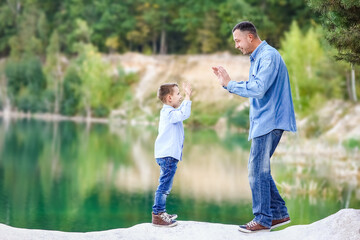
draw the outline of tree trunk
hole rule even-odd
[[[91,114],[91,109],[90,105],[87,104],[85,108],[86,108],[86,115],[87,121],[90,121],[92,113]]]
[[[15,19],[18,16],[21,10],[21,8],[22,6],[20,1],[16,1],[15,6],[12,5],[9,0],[7,0],[7,2],[11,11],[13,12],[14,15],[15,13]]]
[[[56,68],[53,73],[54,78],[55,82],[55,101],[54,112],[55,114],[59,114],[60,110],[60,106],[62,99],[62,94],[63,90],[62,87],[63,83],[61,66],[60,62],[60,58],[59,54],[56,54]]]
[[[163,27],[161,33],[160,51],[160,54],[166,54],[167,52],[166,37],[166,31],[164,26],[165,24],[165,20],[163,20]]]
[[[351,82],[352,96],[352,100],[353,102],[357,102],[356,88],[355,81],[355,69],[354,64],[351,64]]]
[[[59,113],[59,84],[57,79],[56,78],[55,87],[55,100],[54,113],[57,114]]]
[[[7,129],[9,125],[11,116],[11,104],[10,100],[8,96],[7,87],[7,79],[5,75],[4,73],[4,75],[0,75],[1,79],[0,80],[0,98],[3,102],[3,117],[4,121],[5,129]],[[3,87],[2,85],[3,83]]]
[[[5,104],[3,110],[3,114],[4,114],[3,118],[5,126],[8,126],[10,122],[11,114],[11,105],[10,100],[6,95],[5,100]]]
[[[89,133],[91,124],[91,115],[92,115],[91,111],[91,107],[88,103],[85,108],[86,108],[86,132]]]
[[[352,95],[351,86],[350,76],[351,72],[346,71],[346,87],[349,98],[351,100],[353,99]]]
[[[156,34],[153,35],[152,44],[153,50],[153,54],[156,54],[157,52],[156,36]]]
[[[20,13],[22,6],[20,1],[16,1],[15,6],[12,6],[12,3],[8,0],[7,1],[8,5],[10,9],[13,13],[15,15],[14,20],[15,18],[15,30],[16,28],[18,33],[19,30],[18,17]]]
[[[260,5],[260,6],[262,10],[266,10],[267,6],[267,1],[266,0],[262,1],[262,3]]]
[[[295,88],[295,98],[296,102],[298,105],[300,112],[302,109],[302,104],[301,106],[300,96],[299,89],[296,77],[294,76],[293,76]]]
[[[58,94],[57,105],[58,103],[57,110],[56,114],[59,114],[60,110],[60,105],[62,101],[63,95],[63,74],[60,62],[60,57],[59,54],[57,58],[58,60],[57,69],[57,73],[58,87],[59,89]]]

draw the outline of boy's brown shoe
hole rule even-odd
[[[291,222],[290,217],[287,217],[282,219],[276,220],[272,220],[272,224],[271,229],[273,229],[279,227],[283,225],[285,225]]]
[[[161,212],[163,213],[156,214],[152,213],[152,223],[154,226],[163,227],[173,227],[177,225],[177,222],[169,217],[170,215],[165,212]]]
[[[252,221],[244,225],[240,225],[239,227],[239,231],[247,233],[262,232],[269,232],[270,230],[270,228],[268,228],[254,221]]]

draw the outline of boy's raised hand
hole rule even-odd
[[[188,100],[189,100],[192,93],[192,91],[191,84],[187,82],[184,82],[183,84],[183,88],[185,92],[185,96],[186,94],[185,99]]]

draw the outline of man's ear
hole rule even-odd
[[[251,43],[254,39],[254,35],[250,33],[248,33],[247,36],[249,42]]]

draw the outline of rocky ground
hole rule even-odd
[[[178,226],[171,228],[161,228],[152,226],[150,223],[142,223],[129,228],[117,229],[99,232],[77,233],[62,232],[58,231],[33,230],[14,228],[0,223],[0,239],[3,240],[63,240],[104,240],[102,239],[111,240],[142,240],[146,239],[151,240],[219,240],[250,240],[254,239],[279,240],[311,239],[318,240],[356,240],[360,239],[360,210],[352,209],[344,209],[326,218],[308,225],[299,225],[291,226],[283,230],[270,232],[247,234],[238,231],[238,226],[234,225],[186,221],[179,221]]]

